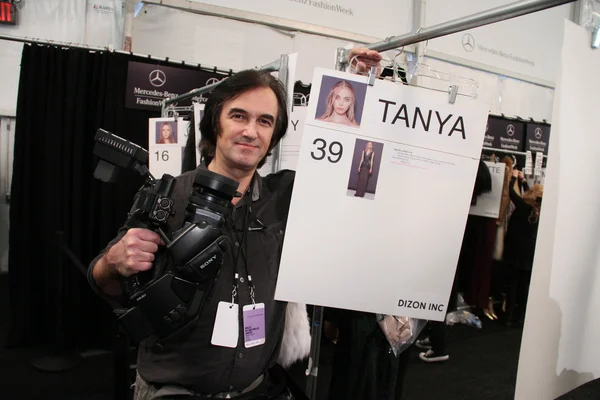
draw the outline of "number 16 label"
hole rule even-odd
[[[182,155],[183,147],[171,145],[155,145],[152,149],[149,160],[150,171],[155,178],[161,178],[163,174],[168,174],[173,176],[177,176],[181,173],[182,163]]]

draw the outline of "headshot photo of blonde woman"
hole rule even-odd
[[[359,127],[361,122],[367,85],[364,83],[355,82],[329,76],[323,76],[315,120],[352,127]]]
[[[160,121],[156,123],[156,144],[177,144],[177,123],[174,121]]]

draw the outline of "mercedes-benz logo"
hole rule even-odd
[[[470,52],[474,51],[475,47],[475,40],[473,36],[469,33],[465,33],[463,36],[462,41],[462,45],[465,51]]]
[[[542,129],[540,127],[536,127],[534,131],[534,135],[537,140],[541,139],[543,134]]]
[[[152,85],[156,87],[160,87],[164,85],[166,82],[166,74],[161,70],[153,70],[149,75],[149,80]]]
[[[507,124],[506,132],[508,136],[512,137],[515,133],[515,129],[514,125],[510,124],[508,126]]]

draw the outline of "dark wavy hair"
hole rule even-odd
[[[262,167],[273,150],[284,136],[288,127],[287,95],[283,83],[268,72],[253,70],[244,70],[222,81],[211,94],[205,106],[203,118],[200,122],[201,139],[199,145],[203,163],[207,165],[211,162],[215,154],[217,138],[221,130],[219,122],[224,103],[235,98],[248,91],[259,88],[270,88],[275,94],[278,105],[278,111],[273,134],[266,156],[258,163],[258,168]]]
[[[472,195],[471,205],[475,205],[477,201],[477,197],[492,190],[492,177],[486,164],[480,159],[479,163],[475,183]]]

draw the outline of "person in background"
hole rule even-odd
[[[406,349],[396,357],[377,319],[376,314],[365,312],[327,308],[324,315],[325,322],[325,336],[335,343],[332,370],[332,375],[329,390],[328,400],[402,400],[404,378],[409,360],[410,352]]]
[[[510,198],[515,207],[510,219],[505,239],[503,259],[509,269],[509,277],[506,324],[510,326],[515,323],[522,323],[525,317],[525,313],[533,264],[540,215],[543,195],[543,185],[535,184],[530,190],[522,171],[514,170],[509,187]]]
[[[415,342],[415,346],[426,351],[419,354],[419,358],[423,361],[428,363],[448,361],[450,357],[447,350],[446,341],[446,322],[433,321],[429,323],[430,332],[429,336]],[[471,201],[472,206],[476,203],[479,196],[492,190],[492,176],[486,164],[481,160],[479,164]],[[447,314],[456,310],[457,301],[458,297],[459,273],[460,262],[459,262],[452,287],[447,309]],[[466,241],[470,239],[465,235],[463,238],[462,248],[467,245]]]

